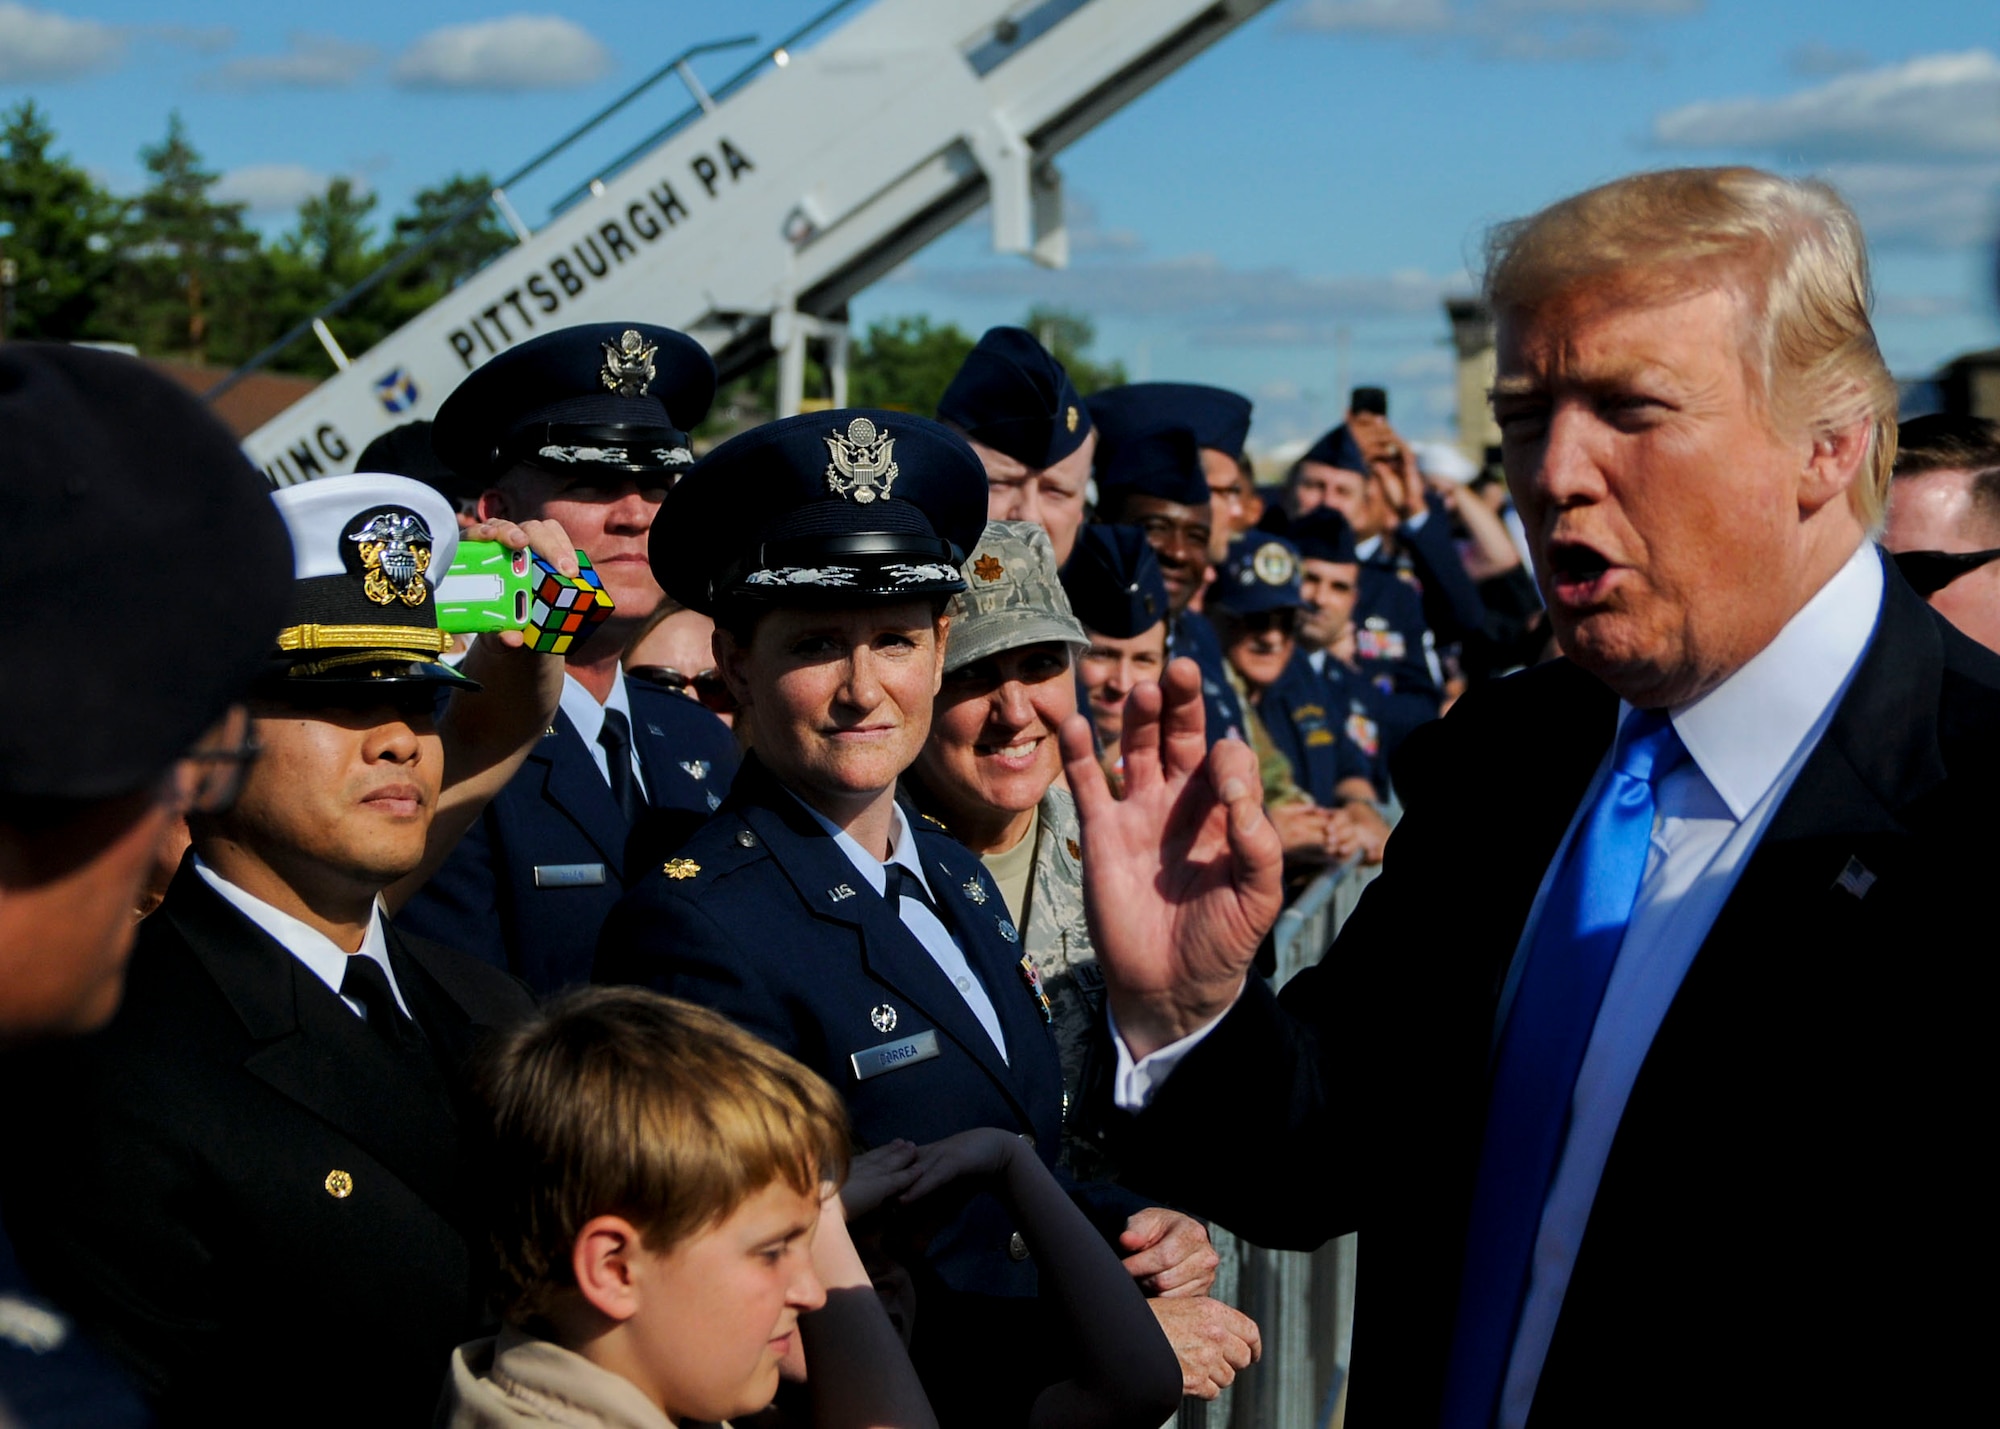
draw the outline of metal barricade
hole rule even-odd
[[[1357,1237],[1346,1234],[1311,1253],[1272,1250],[1247,1244],[1220,1226],[1211,1226],[1211,1238],[1221,1258],[1211,1295],[1242,1310],[1260,1325],[1264,1355],[1213,1402],[1186,1401],[1177,1429],[1340,1429],[1344,1421],[1345,1393],[1351,1350]],[[1321,874],[1281,915],[1274,931],[1277,987],[1320,958],[1377,870],[1351,864]]]

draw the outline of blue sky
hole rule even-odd
[[[1440,297],[1467,288],[1485,226],[1622,171],[1675,163],[1742,161],[1831,177],[1856,201],[1875,247],[1879,334],[1896,373],[1917,378],[1958,353],[2000,342],[1992,274],[2000,208],[2000,44],[1989,6],[1968,0],[1902,0],[1889,12],[1858,0],[1282,0],[1064,154],[1074,258],[1066,273],[992,256],[979,221],[953,232],[860,297],[856,319],[919,311],[978,330],[1048,300],[1087,311],[1100,325],[1099,353],[1122,358],[1135,375],[1220,382],[1258,399],[1255,445],[1303,438],[1338,417],[1345,380],[1388,385],[1399,423],[1414,436],[1449,432],[1449,354]],[[355,175],[393,211],[416,189],[458,170],[507,171],[685,45],[738,33],[776,41],[824,0],[523,0],[430,0],[420,5],[351,0],[337,7],[227,0],[164,7],[154,0],[0,0],[0,105],[32,96],[50,112],[65,150],[121,191],[139,184],[138,152],[179,108],[206,157],[265,225],[282,227],[301,194],[336,173]],[[531,188],[519,196],[532,223],[554,195]],[[739,63],[719,55],[698,66],[712,84]]]

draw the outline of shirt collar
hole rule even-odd
[[[339,992],[346,971],[348,954],[324,934],[293,916],[260,899],[221,876],[196,855],[194,862],[197,873],[223,898],[299,960],[335,993]],[[357,954],[372,957],[383,969],[400,1005],[404,1003],[389,963],[381,910],[378,904]]]
[[[786,792],[831,837],[860,874],[878,894],[884,893],[886,886],[885,862],[901,865],[921,883],[927,895],[935,897],[926,879],[910,824],[903,816],[899,805],[892,808],[893,845],[890,857],[885,861],[877,858],[844,830],[787,788]]]
[[[1854,554],[1788,622],[1765,648],[1716,688],[1671,713],[1672,722],[1690,756],[1739,822],[1745,818],[1775,783],[1841,693],[1865,651],[1875,627],[1885,585],[1881,561],[1873,544],[1864,541]],[[1621,706],[1621,720],[1630,706]]]
[[[622,668],[615,673],[609,696],[602,704],[565,669],[559,706],[587,745],[595,745],[602,730],[606,708],[616,710],[625,716],[629,728],[632,723],[628,692]]]
[[[1355,549],[1358,560],[1363,562],[1372,561],[1382,549],[1383,541],[1382,536],[1378,534],[1357,542]]]

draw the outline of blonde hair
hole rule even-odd
[[[1882,358],[1868,317],[1872,298],[1865,241],[1859,221],[1832,186],[1817,180],[1792,180],[1747,167],[1674,169],[1631,175],[1560,201],[1527,218],[1498,226],[1487,237],[1485,290],[1496,315],[1525,311],[1585,287],[1602,287],[1644,303],[1660,301],[1731,282],[1744,300],[1747,323],[1744,348],[1752,389],[1776,431],[1821,435],[1865,419],[1871,427],[1859,477],[1850,495],[1856,511],[1872,529],[1881,519],[1896,449],[1897,388]]]
[[[724,1218],[768,1185],[781,1181],[802,1194],[817,1195],[822,1180],[844,1178],[848,1148],[847,1113],[833,1089],[812,1071],[713,1012],[639,988],[603,986],[568,994],[498,1041],[483,1058],[478,1082],[493,1116],[491,1224],[509,1321],[520,1323],[547,1312],[556,1296],[575,1286],[571,1251],[584,1225],[597,1216],[618,1215],[634,1223],[647,1250],[660,1254]]]

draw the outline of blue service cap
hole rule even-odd
[[[965,360],[938,404],[938,419],[953,424],[973,440],[1001,452],[1036,470],[1051,466],[1078,450],[1093,429],[1089,413],[1062,366],[1029,331],[1015,327],[995,327],[986,332]]]
[[[486,484],[522,462],[563,475],[677,473],[694,462],[687,433],[706,416],[718,382],[713,360],[697,341],[675,330],[642,322],[583,324],[543,334],[504,351],[468,376],[440,407],[430,436],[437,456],[468,481]]]
[[[1207,595],[1209,603],[1240,615],[1302,606],[1299,572],[1299,551],[1291,542],[1266,533],[1254,532],[1233,541],[1222,569]]]
[[[1305,452],[1299,461],[1316,463],[1363,474],[1369,473],[1371,467],[1347,425],[1343,423],[1326,433]]]
[[[1202,468],[1196,436],[1186,427],[1167,427],[1135,436],[1101,452],[1095,470],[1100,509],[1112,509],[1121,497],[1148,496],[1188,506],[1207,506],[1213,499]]]
[[[1358,563],[1354,531],[1342,513],[1329,507],[1320,507],[1294,521],[1288,533],[1301,559],[1313,559],[1342,564]]]
[[[1170,603],[1157,557],[1143,530],[1136,526],[1093,524],[1084,526],[1060,577],[1074,615],[1088,629],[1114,639],[1128,639],[1141,634],[1167,618]]]
[[[1126,385],[1094,393],[1086,402],[1100,430],[1100,442],[1110,447],[1166,426],[1184,426],[1194,433],[1198,446],[1240,457],[1246,442],[1252,414],[1251,399],[1226,389],[1190,383],[1152,382]]]
[[[651,530],[650,561],[665,590],[682,604],[714,616],[719,608],[742,603],[835,606],[954,594],[965,588],[959,567],[979,540],[986,521],[986,477],[979,459],[962,437],[938,423],[908,414],[871,409],[840,409],[803,414],[751,429],[713,449],[671,490]]]

